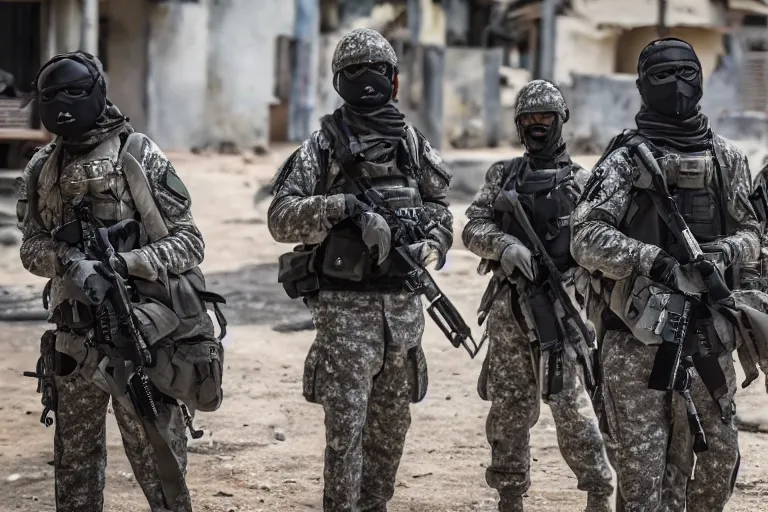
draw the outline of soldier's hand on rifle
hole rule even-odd
[[[575,181],[572,175],[563,180],[556,186],[554,190],[563,193],[568,200],[574,203],[578,201],[581,195],[581,190]]]
[[[72,263],[64,276],[69,279],[83,292],[93,305],[100,305],[104,300],[108,291],[113,287],[112,281],[108,278],[109,274],[108,270],[100,261],[86,260],[82,260]]]
[[[362,212],[370,210],[370,207],[366,204],[358,199],[355,195],[351,194],[344,194],[345,204],[345,212],[348,217],[353,219],[359,216]]]
[[[728,298],[732,294],[726,283],[722,272],[716,264],[707,259],[703,258],[693,262],[693,266],[698,270],[707,288],[710,298],[715,302]]]
[[[434,240],[427,240],[417,243],[408,245],[407,249],[410,255],[422,268],[426,268],[430,264],[435,263],[434,269],[439,270],[445,265],[445,257],[438,245]]]
[[[369,250],[377,249],[378,257],[378,263],[381,264],[388,257],[391,247],[391,230],[385,219],[379,214],[369,211],[365,211],[360,214],[358,224],[362,232],[362,238]]]
[[[654,261],[648,276],[654,281],[675,290],[677,287],[675,271],[679,266],[678,261],[674,258],[662,251],[658,255]]]
[[[529,281],[535,281],[538,274],[538,267],[530,250],[522,244],[514,243],[506,247],[502,253],[500,262],[502,269],[507,276],[512,275],[517,268],[523,274]]]

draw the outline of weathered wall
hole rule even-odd
[[[564,127],[564,136],[576,151],[585,152],[601,152],[611,138],[624,129],[635,127],[634,117],[641,105],[641,100],[635,84],[636,74],[626,74],[607,76],[595,76],[574,74],[572,84],[562,89],[571,112],[571,119]],[[749,124],[750,128],[746,130],[740,122],[734,122],[733,113],[738,102],[737,84],[732,70],[724,65],[707,79],[704,86],[704,95],[701,102],[702,110],[709,118],[713,129],[725,137],[736,139],[754,139],[759,140],[765,137],[765,122],[756,121]]]
[[[166,3],[149,5],[148,14],[149,25],[147,81],[147,132],[164,150],[186,150],[204,143],[206,135],[206,115],[208,32],[208,6],[202,3]]]
[[[146,105],[147,46],[148,24],[147,20],[148,4],[146,0],[135,0],[129,10],[117,2],[111,2],[102,5],[109,20],[109,37],[107,49],[109,64],[108,76],[109,82],[109,97],[120,109],[123,114],[129,117],[132,125],[137,131],[144,132],[148,129]]]
[[[717,67],[718,59],[724,52],[721,33],[713,29],[690,27],[671,27],[669,33],[670,37],[676,37],[691,43],[701,62],[705,78],[709,77]],[[636,73],[638,58],[642,49],[649,43],[658,38],[655,27],[638,27],[622,33],[618,40],[614,72],[625,73]]]
[[[571,16],[558,16],[556,21],[555,64],[554,76],[556,83],[563,85],[571,84],[571,74],[576,73],[601,75],[614,73],[619,35],[618,30],[608,29],[598,29],[589,21]]]
[[[211,2],[208,26],[209,32],[208,50],[203,52],[203,57],[207,56],[207,96],[205,105],[209,130],[206,135],[206,143],[215,147],[231,143],[241,149],[266,145],[269,138],[269,106],[273,99],[275,76],[276,38],[282,34],[291,35],[293,31],[294,13],[294,2],[283,0],[217,0]]]

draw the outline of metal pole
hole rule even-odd
[[[296,15],[294,31],[295,47],[289,104],[288,140],[299,143],[310,136],[310,124],[315,102],[318,58],[320,15],[319,0],[296,0]]]
[[[668,3],[667,0],[659,0],[658,5],[658,23],[657,30],[659,38],[667,37],[668,33],[668,28],[666,22],[667,7]]]
[[[540,34],[539,77],[546,80],[554,80],[554,75],[555,43],[556,31],[555,27],[556,23],[556,14],[559,0],[543,0],[541,5]]]
[[[406,16],[411,45],[415,48],[419,43],[421,28],[421,9],[420,0],[408,0],[406,6]]]
[[[81,28],[81,34],[80,49],[97,57],[98,51],[98,45],[99,23],[98,25],[99,9],[98,0],[83,0],[82,5]]]

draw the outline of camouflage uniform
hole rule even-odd
[[[530,306],[524,303],[529,282],[521,275],[516,280],[516,292],[508,288],[493,305],[488,317],[486,329],[489,339],[489,349],[478,386],[482,397],[493,402],[487,419],[486,433],[492,452],[492,461],[486,472],[486,480],[502,497],[501,510],[517,510],[513,507],[505,508],[505,502],[521,498],[530,486],[530,430],[537,422],[540,410],[530,344],[536,342],[536,334],[529,335],[527,327],[518,320]],[[599,429],[589,396],[584,386],[582,369],[570,344],[565,343],[563,390],[548,399],[556,425],[558,444],[564,458],[578,479],[578,489],[588,491],[589,501],[587,512],[610,510],[608,500],[613,492],[612,477]],[[504,250],[512,244],[523,244],[520,240],[503,229],[494,208],[496,197],[509,179],[510,169],[517,165],[527,169],[531,158],[527,155],[514,161],[495,163],[487,172],[484,185],[467,211],[469,221],[463,232],[463,241],[467,248],[481,257],[491,261],[499,261]],[[568,119],[562,95],[548,81],[536,80],[523,89],[518,100],[517,116],[532,112],[557,112],[561,120]],[[588,178],[588,172],[571,162],[561,143],[561,152],[544,164],[544,168],[571,168],[571,175],[580,189]]]
[[[727,414],[713,401],[701,380],[695,380],[692,392],[709,444],[709,451],[699,454],[694,480],[690,480],[693,463],[684,405],[680,396],[648,389],[648,380],[656,352],[655,347],[648,347],[627,331],[607,329],[602,342],[605,404],[610,441],[617,445],[617,458],[614,465],[618,475],[620,495],[625,511],[683,510],[687,502],[688,510],[721,511],[731,495],[739,462],[737,431],[732,414]],[[637,192],[635,182],[641,171],[626,147],[620,147],[611,153],[594,171],[594,182],[589,186],[572,216],[572,254],[581,265],[591,272],[600,272],[604,278],[616,281],[638,274],[648,275],[661,248],[630,238],[622,233],[622,226]],[[750,176],[747,161],[741,152],[718,136],[713,136],[713,143],[730,180],[727,186],[727,213],[735,222],[737,228],[718,241],[732,249],[732,263],[753,261],[757,255],[759,226],[749,202]],[[728,389],[725,399],[734,411],[735,377],[731,353],[720,355],[720,364],[725,375]]]
[[[305,362],[304,395],[308,401],[322,405],[325,412],[326,439],[323,507],[326,512],[384,512],[394,492],[396,474],[410,422],[409,403],[422,399],[413,392],[426,386],[426,367],[421,347],[424,319],[420,297],[404,291],[357,291],[320,288],[319,292],[305,298],[313,317],[317,333]],[[322,129],[311,135],[281,168],[268,214],[268,225],[274,240],[285,243],[322,244],[333,228],[347,218],[343,191],[347,179],[342,177],[329,135]],[[410,179],[417,182],[425,216],[438,224],[428,235],[444,255],[452,243],[452,216],[447,207],[446,193],[451,177],[438,155],[416,130],[416,145],[406,145],[409,159],[417,163],[410,171]],[[352,32],[339,43],[333,63],[335,73],[351,64],[387,61],[396,63],[394,52],[383,37],[368,28]],[[328,186],[324,194],[315,193],[319,180]]]
[[[127,124],[124,131],[114,134],[83,155],[71,155],[59,137],[38,151],[25,169],[17,208],[24,238],[19,252],[23,266],[33,274],[51,279],[49,310],[54,311],[59,305],[76,299],[70,294],[71,288],[63,278],[64,264],[85,258],[79,250],[52,238],[52,231],[74,219],[69,207],[75,198],[82,197],[91,204],[94,215],[108,226],[124,219],[134,218],[136,209],[118,160],[122,134],[132,131]],[[64,512],[102,511],[107,457],[105,420],[110,399],[110,387],[98,367],[105,355],[99,347],[88,344],[82,335],[61,331],[56,336],[56,350],[63,362],[59,365],[55,379],[58,396],[54,452],[57,510]],[[191,216],[190,203],[172,183],[180,183],[171,164],[159,148],[145,136],[142,165],[170,233],[168,237],[122,254],[131,275],[152,280],[169,272],[180,273],[195,267],[202,261],[204,244]],[[112,396],[115,415],[122,435],[125,451],[137,480],[154,512],[191,510],[190,496],[185,484],[181,494],[168,510],[164,504],[163,494],[154,461],[154,451],[128,397],[123,395]],[[184,418],[176,402],[158,402],[158,428],[173,452],[182,471],[186,471],[186,438]],[[113,120],[121,117],[115,106],[108,105],[108,114]],[[146,233],[142,224],[142,239],[146,242]]]

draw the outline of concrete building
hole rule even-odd
[[[0,2],[12,16],[30,8],[37,12],[38,26],[29,25],[25,30],[39,49],[35,59],[15,70],[27,82],[41,62],[56,53],[82,49],[98,55],[104,64],[110,87],[109,97],[128,116],[136,129],[148,133],[162,148],[184,150],[204,147],[245,149],[267,145],[269,138],[270,104],[274,103],[276,42],[279,36],[294,34],[294,2],[282,0],[25,0],[25,2]],[[0,47],[0,69],[6,51]]]

